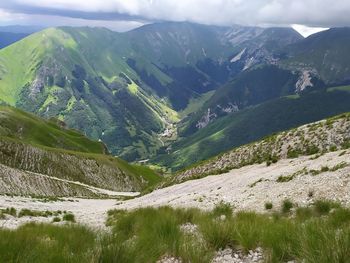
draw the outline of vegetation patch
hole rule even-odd
[[[71,222],[73,223],[75,222],[75,218],[74,214],[70,213],[65,213],[63,216],[63,221]]]
[[[266,210],[270,210],[274,207],[273,206],[272,202],[266,202],[265,205],[264,204]]]
[[[300,175],[308,173],[307,172],[306,167],[303,168],[303,169],[294,173],[293,174],[284,176],[282,175],[277,178],[277,182],[283,183],[284,182],[288,182],[292,180],[296,177]]]
[[[347,262],[350,249],[350,210],[342,207],[338,204],[331,201],[322,200],[316,202],[312,207],[297,207],[294,214],[289,213],[259,214],[251,212],[244,212],[232,213],[232,208],[226,204],[220,203],[212,212],[205,212],[198,209],[175,209],[168,207],[139,209],[132,211],[117,210],[109,211],[108,216],[108,225],[112,228],[110,233],[99,233],[78,225],[69,225],[59,226],[43,224],[29,224],[14,230],[0,229],[0,257],[5,262],[124,262],[156,262],[166,256],[177,258],[185,262],[203,263],[212,261],[216,251],[226,248],[241,249],[246,253],[261,246],[265,262],[285,262],[293,260],[297,262],[317,262],[326,263]],[[196,234],[186,232],[181,230],[181,225],[195,225]],[[52,220],[58,222],[59,217]],[[226,215],[223,219],[220,215]],[[286,200],[283,205],[287,204]]]

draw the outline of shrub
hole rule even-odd
[[[273,206],[272,202],[266,202],[265,204],[265,208],[266,210],[270,210],[274,207]]]
[[[344,141],[341,145],[342,149],[349,149],[350,147],[350,139],[346,139],[348,140],[344,140]]]
[[[287,158],[297,158],[299,155],[299,151],[297,150],[293,150],[289,149],[287,153]]]
[[[53,218],[52,222],[56,223],[54,222],[60,222],[61,220],[61,218],[56,216],[56,217]]]
[[[75,222],[75,218],[74,214],[70,213],[65,213],[63,216],[63,220],[69,222],[73,222],[73,223]]]
[[[316,200],[314,204],[315,212],[320,215],[324,215],[329,213],[332,208],[339,208],[340,206],[339,204],[332,201],[324,200]]]
[[[18,213],[18,217],[30,216],[31,217],[45,217],[52,216],[52,212],[48,211],[39,211],[27,209],[23,209]]]
[[[7,214],[15,217],[17,216],[17,210],[15,208],[11,207],[11,208],[2,209],[1,211],[3,214]]]
[[[222,202],[218,203],[213,210],[213,215],[216,217],[223,215],[225,215],[227,217],[231,217],[233,213],[233,210],[230,204]]]
[[[320,149],[315,145],[309,145],[306,147],[305,154],[307,155],[311,155],[319,153]]]
[[[332,152],[338,151],[337,150],[337,146],[335,145],[331,145],[333,146],[330,146],[329,150]]]
[[[277,182],[283,183],[284,182],[288,182],[294,179],[294,176],[292,175],[284,176],[282,175],[277,178]]]
[[[290,212],[290,211],[293,207],[294,206],[292,202],[288,199],[287,199],[283,201],[282,204],[282,213],[286,213]]]

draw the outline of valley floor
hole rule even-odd
[[[261,212],[265,210],[264,206],[266,202],[271,202],[274,209],[278,210],[283,200],[289,199],[300,206],[306,206],[318,199],[326,199],[339,201],[347,207],[350,202],[350,150],[327,153],[321,156],[311,156],[282,160],[269,166],[265,164],[253,165],[233,170],[227,173],[185,182],[181,184],[157,190],[141,197],[125,201],[119,201],[115,199],[66,199],[44,202],[39,199],[3,196],[0,197],[0,209],[13,207],[18,210],[23,209],[46,211],[65,211],[72,212],[78,222],[96,228],[103,228],[107,215],[107,211],[113,209],[132,209],[151,206],[156,207],[162,206],[183,207],[196,207],[207,210],[212,208],[220,202],[230,203],[236,210],[250,210]],[[8,217],[0,222],[0,226],[14,228],[23,223],[30,221],[50,222],[53,218],[26,217],[20,218]]]

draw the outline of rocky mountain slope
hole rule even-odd
[[[297,206],[302,207],[310,205],[316,200],[330,200],[339,202],[346,206],[350,205],[349,193],[350,187],[349,180],[350,166],[349,159],[350,155],[349,150],[340,150],[319,156],[313,155],[281,160],[268,166],[264,163],[248,165],[237,169],[223,171],[219,174],[193,180],[156,190],[149,194],[130,200],[118,203],[116,209],[133,209],[152,206],[156,207],[167,206],[189,208],[195,207],[205,210],[212,210],[217,204],[224,203],[230,204],[237,211],[251,211],[266,212],[265,203],[272,203],[274,211],[279,211],[284,200],[289,199]]]
[[[282,159],[295,158],[299,156],[312,155],[321,156],[327,152],[344,150],[350,148],[350,115],[347,113],[325,120],[309,124],[287,131],[270,136],[262,140],[246,145],[237,148],[210,159],[178,173],[172,180],[172,183],[178,183],[187,180],[213,174],[219,174],[233,169],[242,167],[251,164],[266,162],[267,166],[277,162]]]
[[[297,69],[305,72],[309,75],[318,77],[319,78],[328,85],[348,84],[350,80],[349,77],[349,53],[350,49],[348,44],[350,40],[350,28],[333,28],[326,31],[315,34],[301,41],[290,46],[286,49],[287,59],[281,62],[281,66],[291,69]]]
[[[102,143],[92,141],[77,132],[58,125],[53,121],[45,121],[30,114],[8,107],[0,107],[0,162],[1,166],[0,173],[0,190],[2,194],[49,196],[99,196],[118,195],[112,192],[124,192],[139,191],[159,181],[160,177],[147,168],[128,164],[124,161],[105,154],[105,147]]]

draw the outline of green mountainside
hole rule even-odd
[[[36,146],[41,146],[74,151],[101,154],[106,154],[106,149],[103,143],[90,140],[78,131],[66,128],[64,123],[56,119],[46,120],[41,119],[29,113],[10,107],[0,106],[0,136],[6,137]]]
[[[105,154],[106,148],[102,143],[90,140],[77,131],[66,128],[61,121],[53,120],[47,121],[11,107],[0,106],[0,175],[2,179],[0,186],[2,194],[53,196],[78,196],[93,197],[105,195],[103,190],[97,190],[93,187],[113,191],[141,191],[161,181],[161,177],[146,167],[132,165],[120,159]]]
[[[107,30],[77,29],[50,29],[34,34],[23,40],[11,46],[0,51],[1,76],[0,85],[0,99],[9,104],[37,114],[46,118],[55,117],[66,122],[68,126],[82,131],[91,138],[103,140],[109,147],[111,152],[134,159],[146,153],[154,152],[160,143],[156,134],[161,132],[169,122],[177,120],[176,113],[168,107],[167,103],[154,96],[148,87],[141,87],[136,75],[118,53],[119,44],[115,44],[118,34]],[[21,54],[18,58],[13,59],[17,54]]]
[[[220,153],[241,145],[252,142],[274,133],[285,130],[304,124],[320,120],[341,113],[350,111],[350,94],[343,86],[343,90],[335,89],[330,89],[326,91],[320,91],[298,95],[282,97],[265,102],[228,115],[218,119],[191,135],[180,139],[171,146],[167,153],[160,155],[152,161],[167,167],[171,167],[176,171],[192,164],[209,158]]]
[[[269,29],[237,27],[233,28],[206,26],[188,23],[157,23],[124,33],[117,33],[101,28],[51,28],[33,34],[0,51],[0,102],[20,108],[46,118],[56,117],[72,128],[78,129],[94,140],[102,140],[107,146],[110,152],[127,160],[135,160],[146,159],[157,154],[158,150],[176,138],[173,125],[180,120],[179,112],[184,110],[201,97],[216,89],[243,69],[244,63],[231,61],[246,47],[246,54],[257,52],[257,48],[254,44],[259,38],[261,42],[260,48],[266,55],[271,56],[271,46],[283,46],[297,41],[301,38],[295,31],[288,29],[273,30]],[[252,65],[261,62],[258,58]]]
[[[211,156],[231,147],[254,140],[273,132],[346,111],[347,94],[341,99],[331,93],[323,92],[329,83],[346,83],[346,62],[337,55],[339,50],[346,51],[347,29],[334,29],[303,39],[295,30],[284,28],[261,28],[236,26],[231,28],[210,26],[187,23],[155,23],[124,33],[118,33],[102,28],[51,28],[33,34],[0,51],[0,101],[48,119],[53,117],[93,139],[102,141],[111,153],[129,161],[150,159],[156,163],[176,169]],[[284,112],[287,116],[295,111],[293,107],[303,108],[305,103],[311,109],[309,118],[304,118],[303,112],[297,112],[295,120],[282,122],[270,119],[270,124],[249,132],[242,128],[256,119],[268,120],[259,107],[270,107],[273,113]],[[337,80],[326,77],[320,73],[329,70],[329,66],[338,63],[343,67],[343,72],[338,74]],[[322,64],[317,57],[318,53],[327,53],[329,63]],[[312,53],[315,60],[306,67],[298,67],[306,62],[307,54]],[[197,145],[216,142],[215,150],[203,149]],[[329,104],[327,110],[316,111],[312,108],[322,104]],[[287,96],[302,96],[298,99],[284,98]],[[293,62],[305,59],[297,65]],[[276,102],[287,100],[285,104]],[[248,135],[240,137],[244,132]]]

